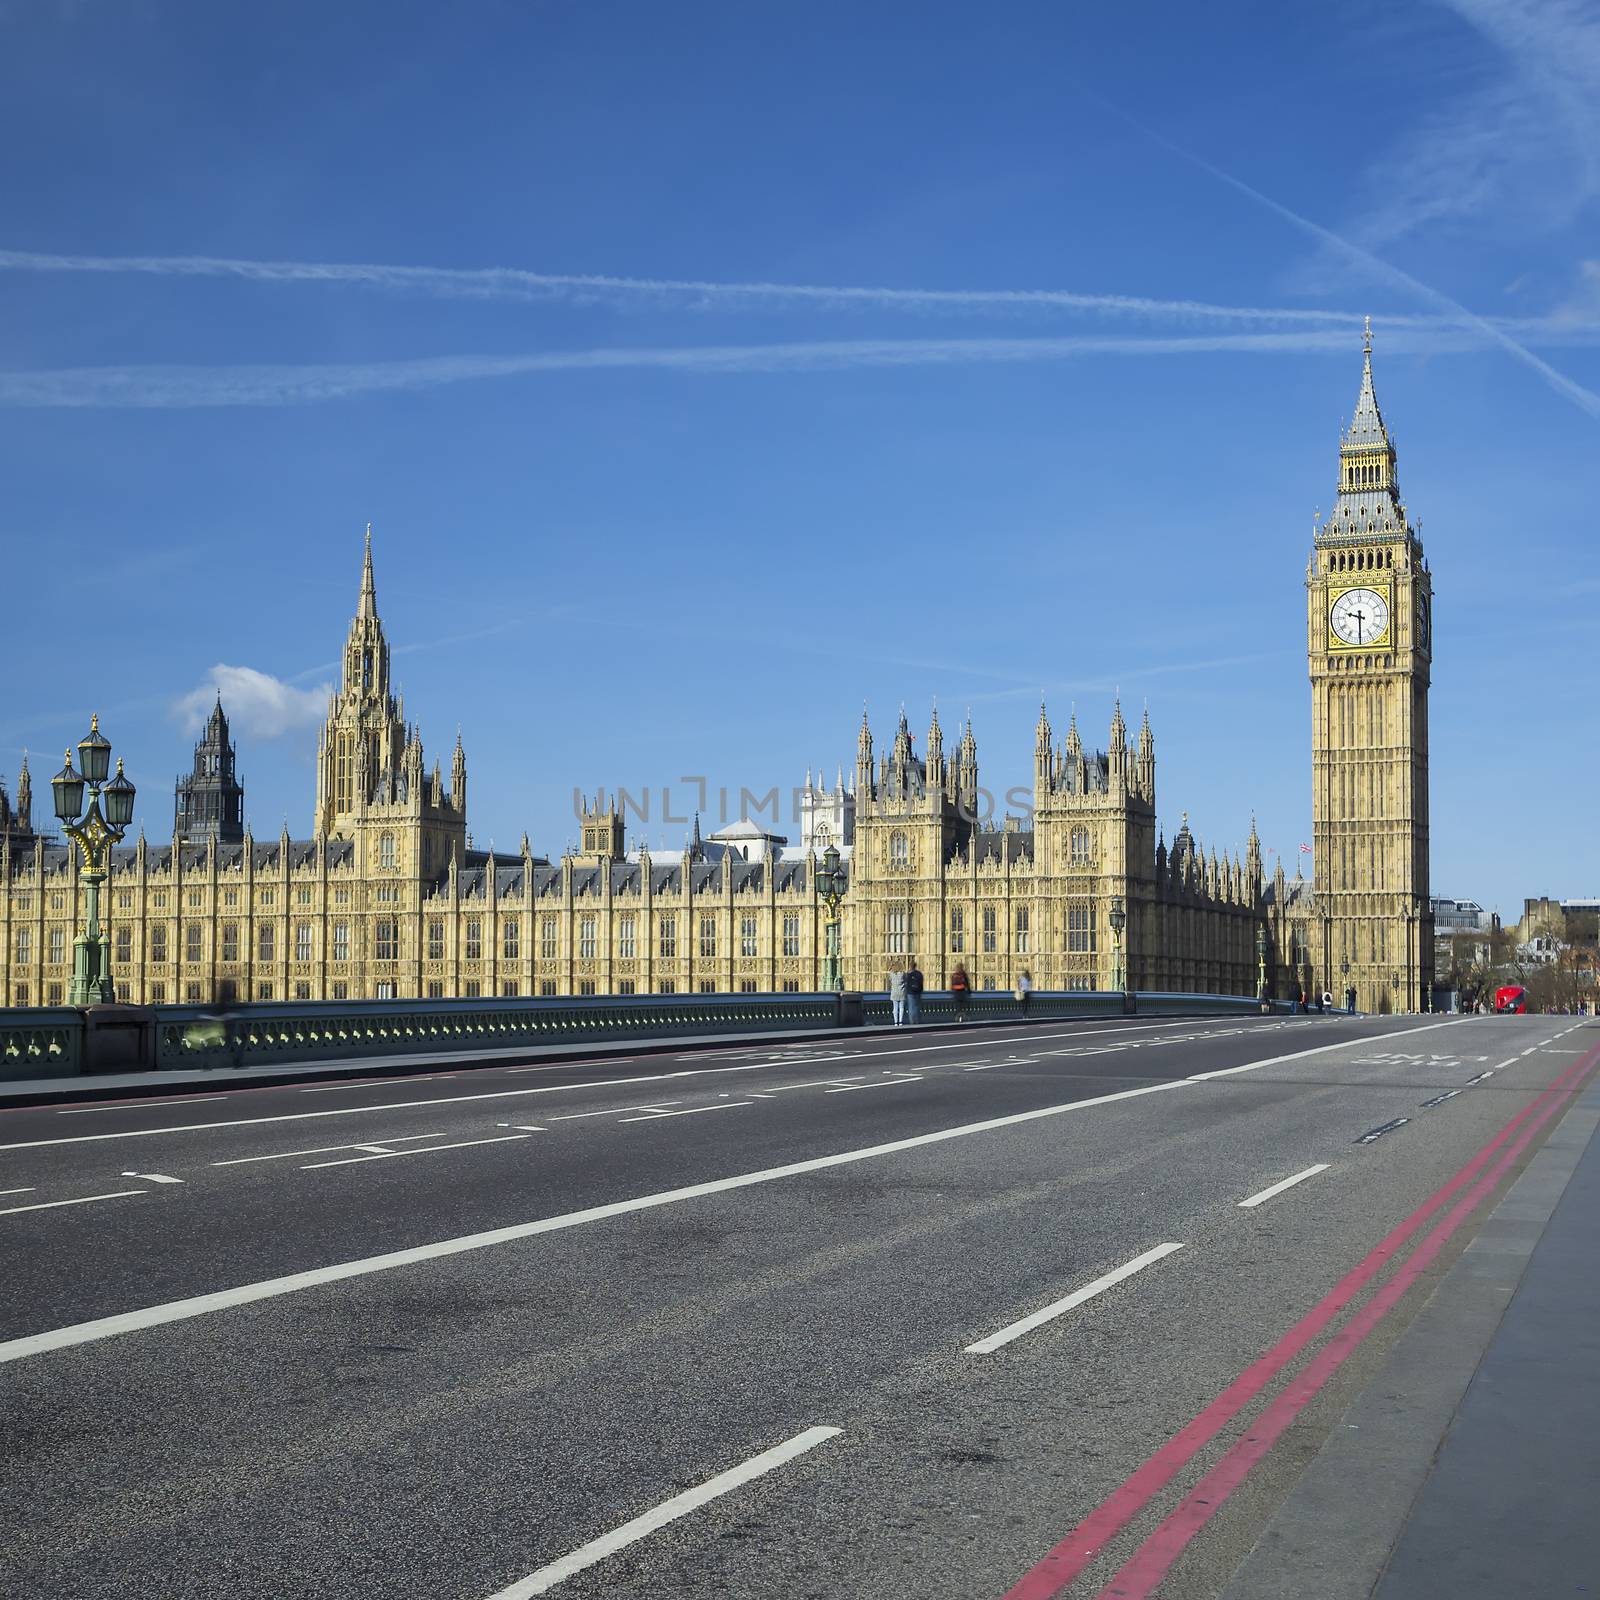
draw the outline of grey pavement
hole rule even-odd
[[[494,1600],[548,1590],[563,1596],[1000,1596],[1600,1038],[1561,1019],[1307,1019],[1069,1021],[699,1051],[586,1067],[511,1064],[453,1076],[231,1087],[181,1100],[11,1109],[0,1120],[0,1334],[11,1466],[0,1501],[0,1594],[11,1596],[410,1596]],[[1421,1281],[1305,1417],[1172,1568],[1163,1596],[1219,1595],[1438,1278]],[[773,1469],[572,1568],[558,1563],[689,1491],[818,1426],[841,1430]],[[1096,1593],[1231,1436],[1135,1517],[1071,1593]],[[985,1355],[968,1349],[1166,1243],[1181,1247]],[[1255,1208],[1240,1200],[1319,1168]]]
[[[1421,1600],[1466,1594],[1563,1596],[1600,1593],[1600,1523],[1594,1514],[1600,1472],[1600,1146],[1592,1138],[1600,1116],[1600,1093],[1591,1088],[1570,1118],[1569,1142],[1583,1150],[1472,1382],[1375,1594],[1382,1600]],[[1519,1233],[1527,1221],[1512,1214],[1503,1220]]]

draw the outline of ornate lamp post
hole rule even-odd
[[[1126,986],[1122,941],[1127,919],[1123,898],[1115,895],[1111,902],[1108,919],[1113,937],[1113,989],[1126,995]]]
[[[1341,977],[1344,982],[1345,994],[1341,997],[1348,1012],[1354,1009],[1349,991],[1348,979],[1350,964],[1347,959],[1341,962]]]
[[[840,953],[840,924],[839,908],[846,888],[846,873],[842,868],[839,850],[830,843],[823,854],[816,881],[817,892],[827,911],[824,976],[822,986],[824,991],[841,991],[843,986]]]
[[[100,732],[96,713],[87,736],[78,743],[79,771],[73,768],[71,750],[66,753],[64,768],[52,781],[55,812],[80,853],[87,896],[86,928],[74,940],[74,971],[69,990],[69,1004],[81,1007],[111,1002],[115,995],[106,940],[99,927],[99,890],[107,875],[110,847],[121,840],[132,819],[136,791],[119,760],[115,777],[107,781],[112,746]],[[80,818],[86,784],[90,793],[87,812]]]
[[[1256,931],[1256,953],[1258,968],[1258,988],[1257,997],[1262,1013],[1268,1013],[1271,1008],[1267,977],[1267,935],[1264,927],[1258,927]]]

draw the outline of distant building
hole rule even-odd
[[[241,843],[244,836],[244,792],[235,773],[236,752],[229,736],[229,727],[219,696],[195,750],[192,772],[176,781],[174,836],[183,843],[202,844],[213,839],[220,843]]]
[[[707,836],[704,852],[709,860],[729,850],[746,862],[773,861],[781,857],[788,842],[787,837],[763,829],[757,824],[747,819],[741,819]]]
[[[36,839],[31,820],[31,778],[25,754],[17,779],[17,796],[14,806],[2,782],[0,782],[0,839],[4,839],[13,850],[31,848]]]
[[[1436,898],[1431,901],[1436,937],[1443,938],[1459,934],[1488,932],[1498,925],[1497,915],[1487,911],[1476,901]]]
[[[856,796],[846,788],[840,767],[833,790],[829,790],[820,769],[814,784],[809,770],[800,797],[801,842],[800,855],[821,854],[832,844],[847,860],[855,842]]]

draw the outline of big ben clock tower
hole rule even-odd
[[[1420,538],[1408,523],[1395,476],[1396,454],[1374,395],[1369,321],[1360,391],[1353,419],[1341,442],[1339,486],[1333,512],[1317,532],[1308,573],[1308,652],[1313,704],[1313,826],[1316,898],[1321,925],[1322,984],[1337,995],[1354,985],[1359,1008],[1372,1011],[1425,1009],[1431,1001],[1433,934],[1429,892],[1428,693],[1431,675],[1432,588]]]

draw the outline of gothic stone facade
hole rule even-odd
[[[903,713],[888,751],[877,760],[864,718],[850,793],[854,831],[842,925],[846,985],[874,989],[915,956],[936,989],[960,962],[977,988],[1009,989],[1026,969],[1041,989],[1109,989],[1120,953],[1130,988],[1253,994],[1258,929],[1267,934],[1269,981],[1279,994],[1344,990],[1346,960],[1362,1006],[1415,1008],[1428,996],[1426,714],[1431,584],[1393,483],[1393,453],[1373,396],[1369,353],[1355,422],[1342,447],[1339,504],[1317,539],[1308,576],[1317,864],[1323,883],[1266,877],[1253,824],[1245,860],[1204,852],[1184,822],[1169,846],[1157,830],[1154,739],[1147,716],[1132,738],[1117,707],[1103,753],[1084,746],[1075,719],[1059,744],[1042,708],[1033,753],[1031,816],[990,827],[981,815],[977,752],[969,723],[950,757],[936,716],[918,757]],[[554,864],[522,847],[502,857],[469,846],[466,757],[458,734],[447,780],[390,688],[389,645],[378,613],[369,532],[358,601],[319,745],[313,837],[263,841],[219,827],[117,849],[102,904],[119,996],[135,1003],[813,991],[821,981],[827,915],[815,892],[814,850],[795,859],[712,856],[696,839],[680,854],[628,857],[617,807],[601,795],[581,819],[581,846]],[[0,1005],[56,1004],[64,997],[84,896],[74,853],[33,830],[22,784],[0,816]],[[197,755],[225,747],[231,798],[233,752],[218,712]],[[1109,919],[1116,900],[1127,910],[1120,952]]]

